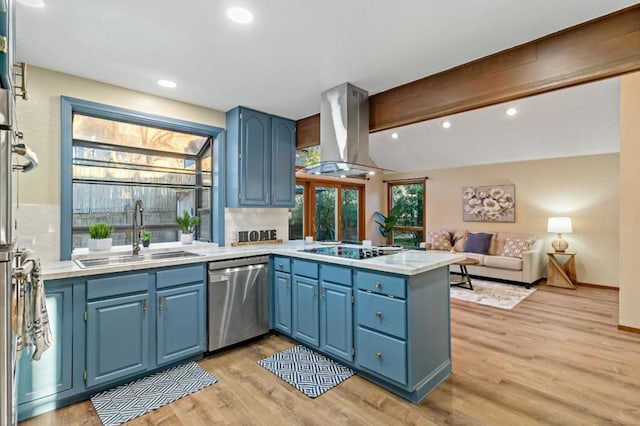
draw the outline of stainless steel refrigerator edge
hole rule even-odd
[[[12,271],[14,252],[14,246],[12,230],[12,212],[13,206],[12,195],[11,130],[0,130],[0,311],[1,315],[0,320],[0,426],[10,425],[15,422],[14,408],[15,404],[13,387],[15,376],[14,372],[15,362],[14,356],[15,348],[15,340],[13,336],[11,307],[12,291]],[[0,111],[1,119],[0,126],[9,127],[11,115],[7,108],[7,96],[11,95],[8,91],[1,90],[0,95],[4,100],[0,105],[4,111]]]
[[[217,350],[269,332],[269,256],[256,257],[215,262],[209,264],[208,310],[209,314],[209,351]]]

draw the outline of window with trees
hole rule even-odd
[[[397,206],[396,213],[397,221],[392,232],[392,243],[398,245],[405,247],[419,247],[420,242],[424,241],[425,231],[425,214],[424,210],[425,200],[425,182],[423,178],[419,180],[412,180],[392,182],[388,182],[388,201],[389,211]]]
[[[289,211],[289,239],[301,239],[305,236],[312,236],[319,241],[335,240],[352,241],[364,239],[364,185],[349,183],[344,183],[327,180],[306,179],[298,178],[296,184],[295,206]]]

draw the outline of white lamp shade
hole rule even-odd
[[[570,217],[549,217],[548,220],[547,232],[554,233],[572,233],[572,223]]]

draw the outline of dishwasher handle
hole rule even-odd
[[[229,280],[230,276],[225,274],[211,274],[209,278],[209,282],[225,282]]]

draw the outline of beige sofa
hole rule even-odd
[[[467,230],[449,230],[450,234],[459,238],[453,246],[453,250],[460,252],[471,258],[478,260],[478,265],[468,265],[467,269],[470,275],[523,283],[528,288],[534,283],[543,277],[544,272],[543,257],[543,241],[538,241],[534,234],[478,231],[471,232],[483,232],[493,234],[488,254],[465,253],[464,249],[466,242]],[[534,241],[530,249],[522,253],[522,258],[502,256],[505,243],[507,238]],[[455,273],[459,272],[459,266],[451,265],[451,271]],[[427,240],[426,245],[427,250],[433,249]]]

